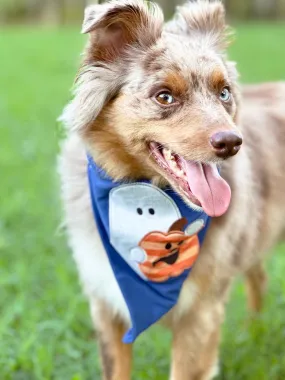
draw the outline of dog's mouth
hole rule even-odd
[[[158,165],[164,172],[166,178],[174,188],[177,187],[192,205],[200,207],[210,216],[215,217],[223,215],[227,210],[229,206],[231,198],[231,191],[229,186],[225,180],[220,175],[216,164],[208,164],[187,160],[180,155],[170,150],[157,142],[151,142],[149,145],[150,152]]]

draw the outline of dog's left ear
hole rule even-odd
[[[141,0],[112,0],[104,4],[90,6],[86,9],[82,32],[91,35],[84,57],[82,66],[78,75],[74,92],[74,98],[66,108],[60,119],[69,130],[80,132],[87,130],[101,112],[104,106],[120,89],[128,72],[132,53],[135,57],[152,46],[161,35],[163,26],[163,14],[159,7]]]
[[[161,34],[163,25],[163,14],[159,7],[152,3],[148,4],[142,0],[113,0],[104,4],[91,6],[86,9],[84,23],[83,21],[82,33],[89,33],[91,38],[91,42],[89,51],[91,60],[111,63],[115,60],[124,56],[128,49],[135,45],[141,49],[145,49],[154,44]]]
[[[202,44],[206,44],[218,51],[222,51],[225,50],[229,43],[229,36],[230,34],[227,27],[225,19],[225,8],[220,0],[192,0],[185,4],[185,5],[178,8],[173,20],[166,24],[166,31],[177,34],[187,35],[191,38],[196,38]]]

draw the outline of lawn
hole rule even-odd
[[[0,136],[1,209],[0,220],[0,380],[84,380],[99,379],[98,355],[87,304],[81,293],[74,264],[60,228],[60,203],[58,199],[55,162],[62,133],[55,120],[69,97],[69,91],[80,59],[79,55],[84,39],[75,29],[45,30],[35,27],[4,30],[0,34],[1,57],[0,69],[0,113],[1,117]],[[238,281],[228,308],[228,317],[224,329],[221,360],[222,369],[220,379],[235,380],[285,380],[285,256],[285,247],[278,247],[268,264],[271,280],[264,312],[255,323],[249,325],[246,314],[243,283]],[[238,26],[237,42],[231,50],[231,57],[238,61],[243,82],[285,79],[285,25],[261,25]],[[137,341],[136,347],[134,379],[166,380],[168,371],[170,334],[161,328],[157,327],[152,329]]]

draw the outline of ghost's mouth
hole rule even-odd
[[[201,207],[210,216],[221,216],[226,212],[229,206],[231,198],[231,191],[229,186],[225,180],[220,175],[216,164],[208,164],[187,160],[180,155],[166,148],[162,145],[152,141],[149,145],[150,152],[158,165],[164,172],[167,179],[173,187],[177,187],[190,202],[196,206]]]
[[[153,266],[157,265],[158,263],[163,262],[169,265],[174,265],[177,260],[179,255],[179,251],[177,248],[174,253],[168,256],[161,258],[153,263]]]

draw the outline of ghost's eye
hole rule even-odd
[[[140,216],[141,215],[143,214],[143,210],[141,208],[137,208],[137,212]]]
[[[149,211],[150,214],[153,215],[155,214],[155,210],[152,208],[150,208]]]
[[[178,245],[179,246],[183,244],[183,241],[181,241],[177,243]]]

